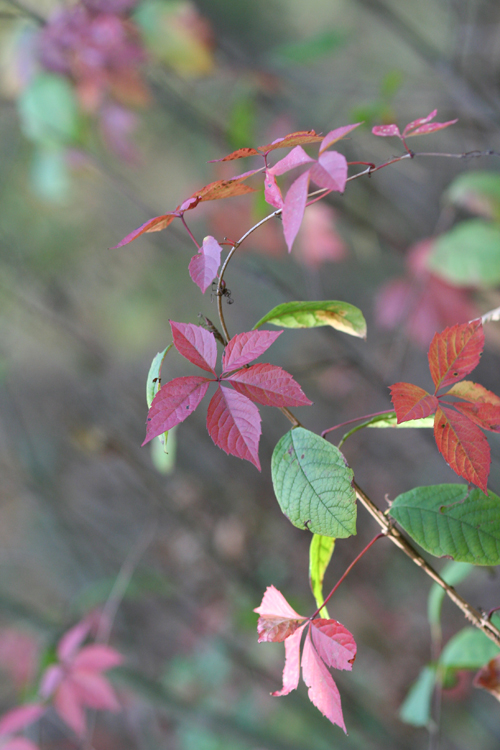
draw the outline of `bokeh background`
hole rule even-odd
[[[337,675],[349,738],[312,708],[304,686],[285,699],[268,696],[280,685],[284,646],[257,643],[254,612],[267,585],[276,585],[300,613],[315,608],[308,584],[309,533],[292,527],[280,511],[271,486],[270,459],[275,443],[290,427],[279,411],[263,408],[262,473],[215,448],[206,434],[204,407],[180,426],[166,461],[159,445],[141,448],[146,415],[145,382],[151,359],[171,341],[168,319],[199,324],[198,313],[216,319],[215,302],[191,283],[187,269],[193,246],[178,224],[117,250],[109,249],[145,220],[171,209],[200,186],[243,169],[207,163],[238,147],[259,145],[297,129],[329,130],[352,122],[365,121],[339,148],[351,160],[381,162],[402,152],[399,141],[373,137],[372,125],[396,122],[401,126],[438,108],[438,120],[460,119],[454,127],[412,142],[416,150],[454,153],[500,149],[500,7],[495,0],[240,0],[81,0],[1,0],[0,5],[0,415],[0,709],[6,710],[28,695],[41,661],[63,631],[97,607],[113,615],[112,643],[127,656],[114,678],[124,712],[98,716],[91,745],[97,750],[320,750],[324,748],[492,750],[500,744],[500,715],[495,698],[472,687],[472,672],[461,673],[436,698],[430,728],[410,726],[398,717],[405,695],[433,651],[427,615],[428,579],[387,542],[381,540],[336,593],[329,612],[353,632],[359,647],[353,673]],[[278,222],[256,233],[233,261],[226,277],[235,304],[224,307],[230,332],[247,330],[274,305],[293,299],[341,299],[361,307],[369,324],[366,343],[329,329],[286,332],[269,353],[269,360],[293,373],[315,405],[296,412],[307,428],[315,431],[390,406],[388,385],[401,379],[430,386],[426,352],[434,332],[500,305],[500,176],[497,156],[476,159],[434,158],[409,160],[352,183],[347,190],[310,209],[291,257],[287,255]],[[457,481],[436,451],[430,430],[363,430],[346,442],[345,454],[361,487],[380,505],[417,485]],[[261,195],[203,204],[189,218],[196,236],[238,237],[267,211]],[[357,536],[338,543],[326,577],[326,591],[378,529],[361,508]],[[477,569],[458,588],[474,605],[487,609],[500,605],[497,572]],[[492,323],[476,380],[498,393],[500,334]],[[42,748],[72,748],[80,745],[55,717],[43,722],[35,738]],[[428,256],[458,228],[452,236],[452,262],[430,272]],[[466,624],[459,612],[443,604],[443,643]],[[500,441],[492,435],[491,488],[500,489]],[[169,353],[162,375],[169,379],[187,373],[180,355]]]

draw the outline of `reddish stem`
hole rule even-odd
[[[196,246],[198,250],[200,250],[200,246],[188,226],[186,222],[183,214],[181,214],[180,218],[188,234]]]
[[[358,421],[369,419],[377,416],[381,416],[385,414],[390,414],[394,412],[394,409],[374,413],[349,420],[331,427],[325,430],[321,433],[321,437],[325,438],[325,435],[332,431]]]
[[[364,555],[372,546],[379,538],[386,536],[386,532],[381,532],[372,539],[368,544],[358,555],[354,560],[348,567],[342,576],[326,598],[322,604],[314,613],[309,619],[312,620],[319,614],[322,608],[326,605],[340,585],[345,579],[355,565]]]
[[[486,616],[486,620],[490,620],[493,613],[500,610],[500,606],[499,606],[490,610]]]
[[[368,166],[372,169],[376,168],[376,164],[370,162],[362,161],[350,161],[352,162],[347,162],[348,166],[355,165],[363,165]]]

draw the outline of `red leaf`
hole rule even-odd
[[[322,142],[319,151],[320,155],[321,154],[332,145],[336,142],[343,138],[350,132],[354,129],[361,125],[363,123],[357,123],[355,124],[341,127],[329,132],[324,138]]]
[[[299,385],[288,372],[279,367],[268,364],[257,364],[241,370],[231,375],[227,379],[239,393],[256,402],[263,405],[277,407],[311,405],[312,403],[304,394]]]
[[[207,415],[207,428],[210,436],[215,444],[227,453],[249,461],[261,470],[258,455],[258,448],[261,431],[261,421],[258,409],[250,400],[235,391],[220,385],[209,404]]]
[[[299,145],[304,145],[321,141],[323,140],[323,136],[316,134],[314,130],[308,131],[297,131],[276,140],[270,144],[258,147],[260,152],[264,154],[267,154],[276,149],[292,147]]]
[[[256,607],[253,611],[264,616],[278,616],[293,619],[305,619],[294,610],[289,604],[281,592],[272,585],[267,587],[261,603],[257,609]]]
[[[191,278],[200,288],[203,293],[209,287],[216,275],[220,265],[222,248],[213,237],[208,236],[204,238],[202,246],[199,251],[199,253],[192,258],[189,265],[189,271]]]
[[[480,427],[495,432],[500,432],[500,406],[487,403],[453,403],[454,407]]]
[[[406,125],[403,132],[403,136],[406,136],[410,130],[416,129],[422,125],[429,123],[437,114],[437,109],[434,109],[428,116],[421,118],[415,120]]]
[[[160,231],[168,227],[177,215],[176,213],[168,213],[168,214],[150,219],[123,239],[111,249],[117,249],[131,242],[144,233],[148,233]]]
[[[439,389],[457,382],[472,371],[478,365],[484,345],[484,334],[481,319],[469,323],[456,325],[446,329],[440,333],[436,333],[430,345],[428,356],[431,375],[437,391]]]
[[[346,159],[343,155],[335,151],[331,152],[329,151],[320,155],[317,163],[310,170],[310,177],[318,186],[339,192],[343,192],[346,184],[348,168]]]
[[[415,419],[420,419],[429,416],[435,412],[439,404],[438,399],[428,393],[423,389],[415,385],[402,382],[390,386],[392,401],[396,412],[398,424]]]
[[[319,619],[312,620],[312,628],[311,630],[312,640],[318,654],[327,666],[350,671],[355,660],[357,647],[353,635],[342,624],[335,620]]]
[[[230,179],[217,181],[208,185],[197,194],[201,202],[239,196],[257,191],[251,187],[238,180],[232,180]]]
[[[174,343],[179,353],[191,362],[204,370],[215,374],[215,367],[217,356],[217,349],[214,335],[210,332],[200,326],[169,321],[172,329]]]
[[[36,721],[44,714],[47,709],[44,705],[37,703],[32,703],[19,706],[5,713],[0,719],[0,736],[16,733],[24,729],[32,723]]]
[[[480,488],[487,494],[487,483],[490,467],[490,449],[487,441],[480,429],[464,415],[453,410],[443,404],[436,412],[434,431],[437,446],[444,459],[457,474]]]
[[[211,163],[230,161],[238,159],[256,155],[261,156],[260,152],[253,148],[249,147],[242,147],[232,152],[228,155],[222,158],[214,160],[210,160],[209,164]]]
[[[195,376],[177,378],[162,386],[154,398],[148,413],[148,417],[146,437],[142,445],[183,421],[196,409],[206,393],[210,382],[207,378]]]
[[[248,364],[261,355],[273,344],[283,331],[256,330],[235,335],[229,342],[224,351],[222,359],[223,375],[229,372],[240,368]]]
[[[312,703],[334,724],[338,725],[346,732],[345,724],[343,718],[339,691],[329,671],[318,655],[312,643],[309,632],[306,637],[302,657],[302,673],[304,681],[308,687],[308,696]]]
[[[498,700],[500,700],[500,655],[494,658],[478,671],[474,678],[473,683],[474,687],[483,688],[491,693]]]
[[[310,175],[308,170],[294,181],[287,192],[282,212],[283,228],[286,243],[290,253],[294,241],[300,228],[307,200]]]
[[[393,124],[388,125],[376,126],[372,128],[372,134],[383,137],[387,137],[396,136],[401,138],[401,134],[397,125]]]
[[[488,403],[496,406],[500,405],[500,397],[485,388],[481,385],[470,381],[461,381],[453,386],[446,394],[448,396],[450,395],[458,397],[473,403]]]
[[[264,194],[266,202],[277,209],[282,208],[284,204],[280,188],[277,184],[275,176],[266,169],[264,183]]]
[[[281,690],[272,692],[271,695],[275,697],[283,696],[288,694],[293,690],[297,688],[300,675],[300,645],[302,633],[307,624],[306,622],[290,636],[285,641],[285,663],[283,673],[283,685]]]
[[[297,167],[314,161],[304,150],[301,146],[296,146],[282,159],[269,169],[269,172],[274,175],[279,176]]]

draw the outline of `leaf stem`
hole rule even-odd
[[[335,592],[350,572],[355,565],[373,545],[377,540],[387,535],[385,531],[382,531],[373,538],[364,549],[363,549],[349,566],[336,584],[330,592],[322,604],[313,614],[309,619],[313,620],[327,604]]]
[[[181,213],[180,216],[182,222],[188,234],[196,246],[198,250],[200,250],[200,246],[197,241],[187,224],[183,213]]]
[[[333,426],[325,430],[321,433],[321,437],[325,438],[325,435],[332,431],[358,421],[367,420],[375,417],[394,413],[394,409],[390,410],[387,410],[362,416],[358,418],[351,419]]]

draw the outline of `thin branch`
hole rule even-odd
[[[47,19],[36,11],[19,0],[3,0],[11,6],[25,15],[31,18],[41,25],[45,25],[47,23]]]
[[[330,432],[355,422],[366,420],[376,417],[390,414],[394,414],[394,409],[390,410],[387,410],[362,416],[358,418],[351,419],[333,426],[325,430],[321,433],[321,437],[325,437]]]
[[[500,307],[496,307],[498,308],[493,309],[481,316],[481,320],[482,324],[489,322],[500,321]]]

